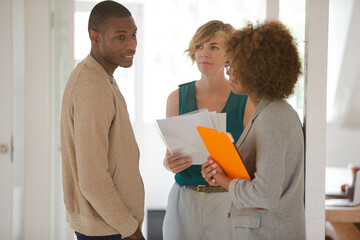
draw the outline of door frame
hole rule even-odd
[[[12,43],[13,42],[12,35],[12,0],[2,0],[0,3],[0,22],[5,24],[2,25],[2,42],[0,45],[0,102],[1,115],[0,120],[0,189],[1,193],[0,216],[0,239],[12,239],[13,231],[13,180],[12,143],[12,120],[12,111],[13,75],[12,73],[13,69],[12,62],[13,64]]]

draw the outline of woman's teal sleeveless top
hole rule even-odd
[[[227,114],[226,120],[227,132],[231,133],[236,143],[243,130],[243,120],[247,98],[247,95],[237,95],[231,92],[228,98],[225,106],[221,112]],[[195,81],[179,85],[179,115],[198,110],[198,108],[196,100]],[[209,185],[202,176],[201,173],[201,165],[191,165],[190,167],[176,174],[175,175],[175,181],[181,186],[185,185],[190,186],[205,185]]]

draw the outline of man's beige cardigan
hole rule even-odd
[[[120,234],[125,237],[133,234],[142,223],[144,215],[144,188],[139,169],[139,151],[129,118],[126,103],[116,84],[111,84],[109,76],[99,63],[89,55],[73,70],[68,80],[63,97],[61,117],[61,144],[64,200],[67,213],[67,220],[72,228],[76,231],[86,235],[94,236]]]

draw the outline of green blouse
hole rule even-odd
[[[243,130],[243,120],[247,99],[247,95],[237,95],[231,92],[224,107],[221,112],[227,114],[226,120],[227,128],[227,132],[231,133],[236,143]],[[198,108],[196,100],[195,81],[179,85],[179,115],[198,110]],[[181,186],[185,185],[189,186],[204,185],[209,185],[202,176],[201,173],[201,165],[191,165],[190,167],[176,174],[175,175],[175,181]]]

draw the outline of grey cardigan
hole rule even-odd
[[[297,114],[291,106],[285,100],[278,100],[270,101],[263,98],[259,103],[249,123],[237,143],[237,147],[245,159],[245,163],[252,177],[252,181],[237,179],[232,180],[229,186],[229,190],[233,203],[229,214],[234,230],[234,239],[283,239],[300,240],[305,239],[304,187],[304,140],[302,127]]]

